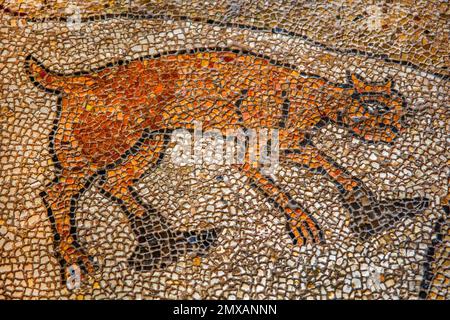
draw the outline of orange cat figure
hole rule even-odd
[[[252,53],[234,50],[208,48],[181,52],[172,52],[130,61],[121,61],[95,70],[67,75],[51,72],[30,55],[26,62],[31,81],[40,88],[57,95],[59,109],[53,132],[50,137],[50,146],[57,171],[56,178],[42,194],[55,232],[55,245],[64,275],[66,267],[77,263],[86,273],[94,270],[93,260],[77,242],[75,216],[77,199],[94,183],[100,186],[103,194],[118,203],[129,218],[139,244],[130,259],[130,265],[140,270],[162,267],[176,260],[180,253],[190,251],[203,255],[218,236],[217,229],[181,232],[170,227],[162,216],[143,202],[133,186],[149,168],[157,166],[164,154],[170,133],[178,128],[193,129],[196,121],[201,122],[205,130],[217,129],[224,133],[227,129],[246,128],[258,128],[279,129],[280,160],[326,175],[337,186],[344,206],[350,213],[352,230],[362,239],[392,226],[394,222],[405,216],[412,216],[428,205],[427,198],[379,200],[355,177],[314,146],[310,137],[327,121],[343,127],[364,141],[376,143],[392,143],[404,129],[403,119],[409,112],[403,97],[392,87],[392,80],[381,83],[367,83],[355,75],[350,75],[348,83],[336,84],[318,76],[301,73],[295,68]],[[288,231],[296,245],[324,242],[322,231],[311,214],[252,164],[235,165],[286,217]]]

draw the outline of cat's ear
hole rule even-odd
[[[365,86],[364,80],[363,82],[356,74],[352,73],[350,77],[351,82],[356,90],[359,92],[363,90],[364,90]]]
[[[391,94],[393,85],[392,80],[389,79],[385,82],[381,84],[366,82],[360,77],[352,72],[350,79],[351,83],[358,93],[378,93]]]

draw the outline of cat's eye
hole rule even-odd
[[[364,106],[365,111],[369,113],[370,114],[377,115],[381,115],[386,113],[390,110],[388,106],[382,102],[373,100],[374,101],[366,101],[362,103],[363,108]]]

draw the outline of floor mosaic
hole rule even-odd
[[[447,299],[449,295],[449,85],[449,4],[445,1],[138,1],[2,1],[0,8],[0,299]]]

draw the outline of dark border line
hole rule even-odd
[[[54,149],[54,137],[58,128],[60,117],[62,110],[62,97],[63,93],[57,89],[49,89],[45,87],[40,83],[29,73],[30,69],[30,62],[34,61],[40,68],[44,69],[47,73],[62,77],[79,76],[99,72],[108,68],[127,65],[135,61],[143,61],[176,54],[192,54],[200,52],[231,52],[237,54],[251,55],[266,60],[271,64],[276,66],[288,68],[292,70],[299,70],[296,66],[287,63],[283,63],[264,55],[245,50],[217,47],[199,48],[188,50],[176,51],[169,51],[152,55],[140,57],[135,59],[120,60],[89,70],[79,71],[68,74],[60,73],[52,71],[47,68],[37,59],[31,54],[26,57],[25,62],[25,66],[26,72],[29,76],[32,83],[40,89],[58,96],[57,107],[58,105],[57,115],[53,123],[53,129],[50,135],[50,141],[49,148],[52,155],[52,159],[55,165],[58,178],[62,169]],[[110,170],[119,165],[128,158],[129,154],[133,155],[137,153],[144,142],[153,134],[167,134],[172,130],[168,129],[157,130],[151,131],[146,129],[135,144],[115,161],[98,170],[97,174],[104,175],[106,170]],[[319,79],[321,79],[329,85],[341,88],[353,88],[353,82],[349,73],[347,75],[347,83],[335,83],[317,75],[301,72],[299,72],[301,76]],[[377,142],[365,140],[364,137],[350,131],[348,131],[359,139],[369,144],[376,144]],[[239,116],[239,108],[241,102],[248,92],[242,92],[242,96],[236,101],[237,112]],[[403,101],[403,107],[406,111],[407,106],[403,97],[397,90],[391,89],[392,93],[398,95]],[[393,86],[393,79],[387,79],[386,81],[378,82],[371,82],[370,85],[384,85],[390,80]],[[339,118],[335,123],[341,127],[348,128]],[[324,117],[313,129],[320,127],[327,118]],[[354,74],[360,81],[364,81],[359,75]],[[387,145],[391,145],[395,142],[382,142]],[[397,128],[391,126],[392,131]],[[304,143],[309,143],[308,139]],[[356,94],[355,99],[358,98]]]
[[[136,13],[126,12],[127,13],[107,14],[96,14],[81,18],[81,22],[103,21],[111,19],[124,18],[134,20],[155,20],[159,19],[163,20],[188,21],[198,23],[204,23],[224,27],[239,28],[237,29],[247,30],[267,32],[275,34],[279,34],[301,39],[312,45],[316,46],[327,51],[348,55],[361,56],[371,58],[380,59],[388,63],[393,63],[408,67],[434,76],[444,80],[450,80],[450,74],[446,74],[424,70],[422,67],[409,61],[391,58],[386,54],[381,54],[362,50],[354,48],[352,49],[341,49],[334,46],[329,46],[321,42],[312,39],[302,34],[282,28],[277,27],[273,28],[267,28],[238,23],[226,22],[205,18],[199,18],[184,16],[175,16],[164,14],[141,13],[137,12]],[[68,22],[68,17],[61,17],[51,16],[44,18],[26,18],[27,22],[46,22],[50,21],[63,22]],[[28,17],[28,14],[14,11],[0,4],[0,10],[12,15],[22,17]]]
[[[291,102],[290,104],[290,101],[288,96],[287,98],[287,93],[284,89],[282,92],[282,97],[284,97],[285,98],[282,105],[282,116],[279,122],[279,126],[280,128],[284,128],[286,127],[286,123],[289,119]]]
[[[432,242],[428,248],[426,255],[426,260],[423,264],[423,275],[418,296],[419,299],[428,299],[430,287],[435,275],[432,265],[436,260],[435,254],[438,246],[443,243],[443,237],[442,230],[445,223],[445,219],[448,218],[450,210],[450,206],[446,205],[442,207],[444,213],[444,217],[439,218],[434,227],[435,236],[432,240]]]
[[[2,4],[0,4],[0,10],[10,15],[15,16],[21,17],[28,16],[28,13],[24,12],[15,11],[7,7]]]
[[[58,160],[54,147],[54,139],[58,126],[62,110],[62,103],[63,93],[58,90],[54,90],[46,88],[41,84],[29,73],[30,67],[30,62],[33,61],[47,72],[62,77],[82,75],[100,71],[109,67],[120,65],[125,65],[134,61],[152,59],[171,54],[181,54],[180,50],[171,52],[161,53],[145,57],[141,57],[136,59],[120,60],[92,70],[84,71],[80,71],[70,74],[57,73],[48,69],[31,54],[26,57],[24,66],[31,82],[38,88],[47,92],[57,95],[57,115],[53,122],[54,125],[49,137],[50,142],[49,145],[50,153],[54,161],[56,178],[53,182],[58,182],[62,168]],[[134,145],[122,155],[119,159],[112,163],[107,165],[88,178],[88,183],[71,201],[70,214],[74,213],[74,208],[78,199],[82,194],[98,176],[104,177],[106,171],[115,167],[127,159],[129,155],[136,154],[144,142],[153,134],[162,134],[167,135],[170,130],[157,130],[153,131],[145,130],[142,135]],[[225,51],[253,55],[267,60],[272,64],[289,68],[296,70],[296,67],[288,64],[282,64],[269,57],[247,51],[220,47],[218,48],[204,48],[189,50],[183,50],[184,53],[206,52],[217,51]],[[430,269],[432,260],[424,264],[424,275],[422,287],[427,289],[433,276]],[[347,83],[335,84],[320,76],[301,73],[302,76],[307,76],[322,79],[329,84],[344,88],[348,88],[352,86],[351,78]],[[45,199],[45,191],[41,195],[47,208],[47,212],[54,232],[55,231],[54,218],[51,209]],[[266,192],[257,186],[256,182],[250,178],[250,185],[265,195],[267,200],[275,204],[277,208],[276,203],[272,197],[268,196]],[[434,259],[434,246],[429,248],[428,255],[429,259]],[[71,230],[75,230],[73,222],[73,218],[71,216]],[[158,161],[159,163],[166,152],[162,152]],[[54,233],[55,240],[58,240],[58,232]],[[321,241],[323,241],[323,235],[319,228]],[[65,267],[60,259],[61,269]],[[391,91],[401,96],[395,89]],[[342,125],[341,121],[337,120],[337,124]],[[385,84],[385,82],[371,84]],[[304,143],[311,143],[307,139]],[[58,258],[58,251],[55,256]],[[61,279],[64,281],[64,274]],[[359,139],[364,140],[359,135]],[[362,80],[357,74],[358,79]],[[286,196],[290,197],[288,192]],[[321,122],[316,125],[320,126]],[[292,237],[292,233],[288,234]],[[325,174],[319,171],[320,174]],[[403,102],[405,108],[405,102]]]
[[[225,52],[243,55],[248,55],[268,61],[272,65],[298,71],[301,76],[316,79],[321,79],[327,82],[328,84],[342,88],[352,88],[352,81],[349,73],[347,76],[347,83],[335,83],[330,81],[325,78],[315,74],[302,72],[295,65],[281,62],[266,55],[243,49],[235,49],[228,47],[207,46],[191,49],[174,50],[164,51],[155,54],[142,56],[137,58],[120,59],[115,61],[110,62],[101,66],[85,70],[77,71],[70,73],[57,72],[49,69],[35,57],[33,53],[29,54],[25,59],[28,64],[30,60],[32,60],[47,72],[57,76],[64,77],[89,75],[93,73],[98,73],[105,69],[121,66],[125,66],[136,61],[144,61],[169,56],[176,55],[217,52]],[[386,81],[381,82],[369,82],[373,85],[382,85],[386,83]],[[56,93],[61,93],[55,90],[46,90],[47,92]],[[364,81],[364,79],[360,76],[355,74],[359,80]]]
[[[252,51],[241,49],[235,49],[227,47],[220,47],[213,46],[209,47],[203,47],[192,49],[175,50],[165,51],[151,55],[148,55],[136,58],[120,59],[95,68],[68,73],[67,74],[53,71],[44,66],[37,58],[30,54],[26,57],[25,68],[29,69],[29,64],[31,60],[37,64],[47,72],[56,76],[64,77],[88,75],[100,72],[106,69],[121,66],[125,66],[136,61],[144,61],[173,55],[192,54],[206,52],[227,52],[242,55],[248,55],[266,60],[270,64],[274,66],[291,69],[296,71],[303,77],[318,79],[325,81],[328,85],[345,89],[353,88],[354,84],[352,78],[352,73],[348,72],[346,76],[347,82],[337,83],[315,74],[300,71],[297,66],[288,63],[284,63],[263,54],[256,53]],[[408,106],[404,97],[398,90],[392,89],[395,83],[393,79],[389,77],[382,81],[374,82],[366,82],[359,74],[353,74],[358,80],[371,85],[377,85],[381,86],[391,82],[391,94],[395,94],[402,99],[402,108],[407,112],[409,111]],[[396,142],[377,142],[365,139],[364,136],[357,134],[349,129],[350,134],[369,144],[383,143],[387,145],[392,145]],[[34,84],[38,87],[43,88],[46,92],[55,93],[61,96],[61,92],[43,87],[40,83]],[[374,95],[373,93],[354,93],[354,100],[362,96]],[[349,128],[342,120],[342,116],[340,115],[336,124],[345,128]],[[392,131],[397,133],[397,127],[390,125]],[[374,93],[378,96],[383,96],[388,97],[388,95],[380,93]],[[144,134],[150,134],[160,132],[160,129],[153,132],[147,132]],[[239,117],[239,107],[241,102],[238,101],[237,109]],[[318,122],[315,127],[321,126],[322,122]],[[328,119],[324,114],[322,121]],[[242,91],[242,95],[247,94]],[[106,167],[106,169],[111,169],[111,167]],[[37,81],[32,79],[33,83]],[[119,162],[114,165],[121,164]]]
[[[384,80],[376,82],[366,82],[364,78],[358,74],[347,72],[346,77],[346,82],[334,82],[316,74],[300,71],[297,66],[289,63],[285,63],[266,55],[243,49],[236,49],[228,47],[209,46],[211,47],[202,47],[191,49],[173,50],[165,51],[151,55],[147,55],[136,58],[121,59],[113,61],[101,66],[85,70],[77,71],[70,73],[65,73],[51,70],[35,57],[33,53],[29,54],[25,59],[25,67],[28,73],[30,61],[33,61],[46,72],[59,77],[65,77],[89,75],[93,73],[98,73],[108,68],[112,68],[120,66],[125,66],[136,61],[143,61],[161,58],[167,56],[189,54],[218,52],[223,53],[233,53],[239,55],[248,55],[265,60],[270,64],[274,66],[291,69],[298,72],[300,76],[310,78],[319,79],[324,81],[329,85],[336,87],[345,89],[354,88],[354,84],[351,76],[353,75],[360,81],[375,86],[383,86],[391,81],[391,93],[395,94],[402,97],[398,90],[393,89],[394,81],[390,76]],[[61,91],[45,88],[33,78],[30,80],[38,87],[47,92],[59,95],[63,93]],[[369,95],[375,95],[373,93],[355,93],[355,97]],[[377,96],[383,96],[388,97],[388,95],[380,93],[376,93]],[[244,95],[248,94],[243,92]]]

